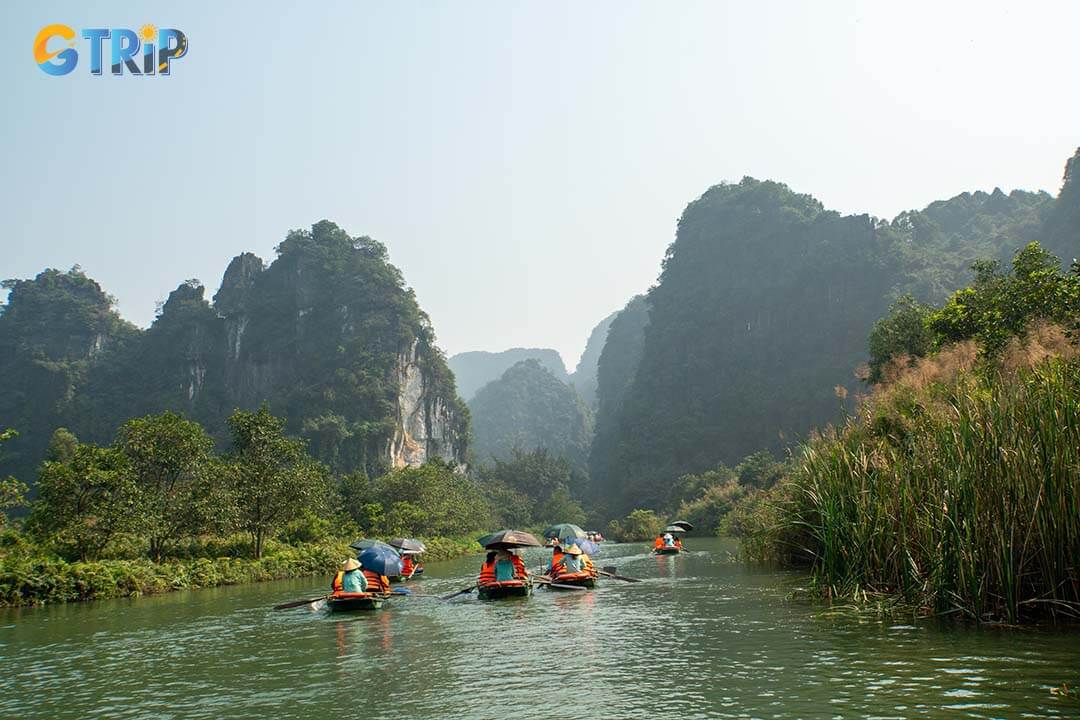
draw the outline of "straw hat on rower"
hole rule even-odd
[[[346,572],[353,571],[359,569],[361,566],[359,562],[356,558],[350,558],[342,563],[342,570]]]
[[[565,553],[571,555],[578,556],[583,554],[579,546],[575,543],[570,545],[570,547],[565,550]]]

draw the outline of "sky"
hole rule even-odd
[[[383,242],[432,321],[446,353],[525,346],[556,348],[572,370],[595,323],[653,284],[683,208],[714,184],[750,176],[781,181],[839,211],[887,217],[972,189],[1059,190],[1065,161],[1080,145],[1080,95],[1075,90],[1080,3],[1058,2],[647,2],[634,1],[418,2],[5,3],[0,10],[0,277],[32,277],[46,267],[80,267],[115,297],[121,315],[143,327],[153,321],[156,304],[185,279],[200,278],[212,296],[231,257],[248,250],[269,261],[287,232],[325,219]],[[167,77],[91,76],[86,41],[79,41],[80,63],[72,73],[54,78],[36,67],[31,46],[39,29],[53,22],[81,28],[155,26],[181,29],[190,47]]]

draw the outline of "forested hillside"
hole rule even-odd
[[[472,458],[478,464],[490,464],[493,459],[510,460],[515,449],[527,452],[539,449],[547,450],[551,456],[566,460],[574,470],[583,472],[586,467],[592,429],[591,414],[573,387],[560,380],[534,358],[519,362],[507,370],[499,379],[484,386],[469,403],[473,424]]]
[[[596,325],[590,333],[584,350],[576,368],[570,377],[570,381],[575,387],[583,400],[591,409],[595,409],[596,401],[597,372],[599,359],[605,344],[610,325],[620,311],[616,311],[608,315]]]
[[[535,359],[561,381],[569,383],[569,376],[562,358],[556,350],[548,348],[512,348],[501,352],[471,351],[461,353],[451,356],[448,361],[449,368],[454,374],[460,396],[467,401],[471,400],[478,390],[488,383],[497,379],[509,368],[519,362],[529,359]]]
[[[429,321],[381,244],[367,237],[354,237],[325,220],[306,230],[292,231],[278,247],[276,260],[267,267],[249,252],[232,260],[212,305],[199,281],[186,281],[169,295],[152,327],[143,332],[119,319],[99,285],[79,271],[47,270],[32,280],[7,281],[12,293],[0,316],[0,419],[20,434],[7,448],[15,472],[29,481],[55,426],[69,426],[80,439],[106,443],[123,420],[148,413],[174,409],[198,421],[220,440],[225,432],[225,418],[236,408],[252,408],[266,401],[275,413],[288,418],[288,432],[308,438],[313,454],[337,471],[360,470],[371,473],[436,457],[464,462],[469,421]]]
[[[1079,195],[1076,156],[1069,163],[1060,197],[1024,192],[966,193],[883,222],[866,215],[844,216],[824,208],[820,202],[778,183],[751,179],[715,186],[686,208],[663,262],[659,283],[646,296],[648,318],[637,368],[627,369],[635,354],[604,350],[600,361],[596,436],[590,460],[593,487],[609,502],[612,515],[637,507],[669,507],[668,483],[684,474],[702,472],[722,462],[731,465],[762,448],[778,452],[840,416],[846,397],[863,390],[855,370],[867,360],[866,335],[897,298],[909,293],[918,301],[938,302],[973,278],[971,265],[981,258],[1006,259],[1030,240],[1042,237],[1053,252],[1066,259],[1080,255]],[[630,381],[604,383],[608,363],[619,363],[618,376]],[[618,317],[609,332],[608,344],[615,342]]]

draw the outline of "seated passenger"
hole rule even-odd
[[[367,586],[367,581],[364,575],[360,570],[360,563],[354,558],[350,558],[343,563],[331,584],[331,588],[332,592],[348,592],[353,593],[366,592]]]
[[[367,589],[366,591],[379,594],[386,594],[391,592],[390,582],[388,577],[377,572],[364,567],[362,571],[367,583]]]
[[[423,564],[415,557],[413,553],[404,553],[402,561],[402,568],[401,577],[406,578],[410,578],[416,573],[422,570]]]
[[[494,550],[487,553],[484,563],[482,565],[477,585],[482,586],[493,584],[496,580],[495,564],[498,553]]]
[[[582,560],[583,554],[576,542],[566,549],[560,560],[552,569],[552,575],[553,579],[562,575],[579,573],[586,569],[585,563]]]
[[[673,536],[669,533],[665,533],[662,538],[664,547],[671,548],[676,547]]]
[[[557,540],[553,546],[553,553],[551,563],[548,569],[549,574],[554,574],[558,566],[564,555],[564,552]]]

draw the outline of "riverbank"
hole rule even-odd
[[[43,556],[11,551],[0,553],[0,606],[37,605],[151,595],[176,591],[279,580],[314,575],[331,575],[342,559],[356,554],[349,546],[350,539],[336,539],[317,543],[291,545],[273,544],[261,559],[233,557],[167,559],[159,563],[145,558],[129,559],[105,559],[89,562],[69,562],[57,556]],[[472,536],[451,538],[439,537],[423,539],[429,551],[423,557],[428,562],[452,559],[481,551]]]
[[[1018,623],[1080,619],[1080,421],[1080,357],[1061,331],[1051,330],[1014,347],[994,363],[982,362],[973,343],[954,346],[909,367],[896,381],[878,391],[844,426],[808,444],[795,470],[779,484],[759,518],[761,530],[749,545],[751,556],[809,568],[817,594],[831,601],[915,608],[920,614],[963,617],[979,622]]]

